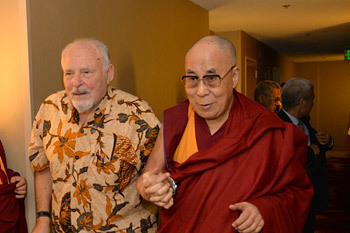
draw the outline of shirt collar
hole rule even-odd
[[[282,108],[282,112],[283,110],[286,114],[291,120],[293,124],[298,125],[299,120],[297,118],[290,114]]]

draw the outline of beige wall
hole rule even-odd
[[[335,143],[334,148],[335,153],[339,152],[339,154],[346,154],[347,146],[347,129],[349,121],[350,107],[350,64],[343,61],[335,61],[333,62],[323,62],[301,63],[296,63],[296,76],[308,79],[314,84],[315,90],[315,98],[314,103],[315,105],[312,111],[311,120],[312,125],[320,132],[329,132],[334,138]]]
[[[281,54],[278,54],[277,57],[277,66],[280,70],[280,84],[287,81],[288,80],[295,76],[295,63],[285,56]]]
[[[163,110],[177,103],[185,98],[181,77],[184,72],[184,56],[191,45],[200,38],[209,34],[209,25],[208,12],[187,0],[153,0],[147,1],[97,0],[32,0],[30,2],[31,54],[33,73],[33,89],[34,113],[38,110],[40,104],[49,94],[62,89],[60,61],[60,51],[66,44],[75,38],[82,37],[95,37],[105,42],[110,48],[112,62],[116,67],[116,75],[111,85],[136,95],[149,102],[157,115],[161,119]]]
[[[6,151],[8,167],[18,172],[27,179],[28,185],[33,183],[33,174],[29,165],[26,154],[29,141],[31,125],[31,114],[29,73],[28,50],[26,8],[26,0],[0,0],[0,68],[1,72],[0,85],[0,107],[1,111],[0,118],[0,138]],[[33,186],[29,185],[26,200],[26,209],[28,225],[33,227],[34,217],[34,201]]]

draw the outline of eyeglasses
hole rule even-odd
[[[232,66],[226,73],[223,77],[217,74],[211,74],[205,75],[201,78],[197,77],[199,76],[191,75],[184,75],[182,78],[183,83],[186,88],[194,88],[198,86],[200,80],[203,80],[203,83],[209,88],[215,88],[220,86],[222,80],[228,75],[230,71],[236,67],[237,66]]]
[[[272,101],[273,100],[275,102],[281,102],[281,100],[278,96],[277,98],[271,96],[267,94],[263,94],[266,96],[270,97]]]
[[[279,98],[275,98],[270,96],[271,99],[275,102],[280,102],[281,100]]]

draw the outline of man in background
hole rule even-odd
[[[25,178],[19,175],[19,173],[15,172],[7,167],[5,151],[2,144],[0,139],[0,232],[13,233],[27,233],[27,225],[25,217],[25,210],[24,199],[26,195],[27,191],[27,186]]]
[[[155,232],[157,227],[156,219],[157,209],[153,204],[143,201],[136,189],[136,181],[143,168],[152,149],[158,133],[160,124],[158,120],[147,103],[135,96],[113,88],[110,84],[114,76],[114,67],[110,62],[108,47],[99,40],[82,38],[72,42],[63,49],[61,59],[61,64],[63,71],[63,81],[65,89],[50,96],[43,102],[34,120],[29,151],[29,158],[35,172],[35,183],[37,214],[36,224],[33,232],[50,232],[51,221],[55,232]]]
[[[313,105],[314,94],[312,83],[305,79],[301,78],[293,78],[285,83],[283,87],[282,96],[283,109],[278,114],[281,119],[294,124],[298,126],[308,137],[307,162],[305,168],[314,187],[314,195],[308,219],[304,229],[304,233],[314,232],[315,222],[315,216],[314,209],[319,209],[323,210],[328,208],[328,179],[326,159],[326,151],[332,149],[333,143],[332,137],[327,133],[319,133],[309,124],[309,115]]]
[[[165,111],[163,129],[159,135],[143,174],[138,180],[137,187],[139,192],[145,199],[153,202],[161,207],[161,222],[158,233],[198,232],[203,233],[228,233],[236,231],[244,233],[259,232],[264,228],[264,232],[300,232],[305,221],[312,196],[312,186],[303,168],[306,158],[306,136],[294,126],[283,122],[254,102],[235,91],[239,76],[235,49],[231,42],[218,36],[207,36],[198,41],[187,53],[185,61],[186,74],[182,78],[188,99],[182,103]]]
[[[255,89],[254,94],[254,100],[266,108],[273,112],[277,114],[281,109],[282,108],[281,97],[281,87],[278,83],[271,80],[265,80],[263,81],[258,83]]]

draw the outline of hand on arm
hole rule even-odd
[[[35,192],[36,200],[37,212],[43,211],[47,211],[51,213],[50,209],[51,203],[52,184],[50,172],[49,168],[39,172],[35,172]],[[45,216],[40,217],[36,219],[36,224],[32,232],[33,233],[49,233],[50,231],[50,225],[51,219]]]
[[[250,203],[246,202],[241,202],[229,206],[230,209],[234,211],[241,211],[241,213],[239,217],[232,223],[232,225],[238,232],[245,233],[260,233],[264,226],[264,221],[257,207],[254,205]]]
[[[25,198],[27,191],[27,186],[26,179],[24,177],[20,176],[14,176],[10,178],[10,183],[12,183],[19,182],[16,185],[15,191],[16,195],[16,198],[19,199]]]
[[[163,134],[161,129],[155,145],[155,146],[151,153],[146,165],[145,169],[143,173],[139,178],[137,182],[137,189],[140,195],[146,200],[153,202],[157,205],[166,208],[170,208],[173,204],[173,200],[172,195],[173,191],[168,181],[169,173],[164,173],[162,172],[165,165],[164,151],[163,138]]]

